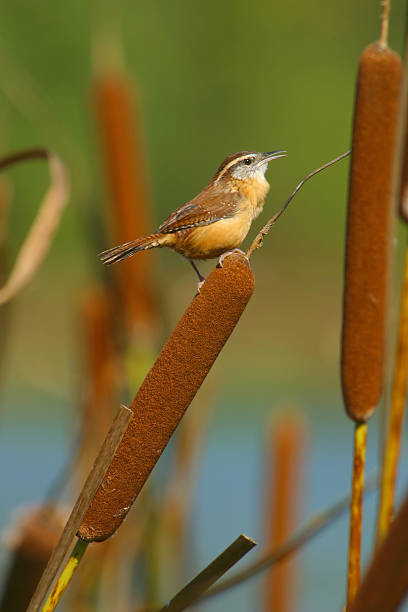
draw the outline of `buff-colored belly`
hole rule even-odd
[[[178,235],[176,243],[171,247],[175,250],[190,259],[207,259],[214,258],[241,245],[247,234],[251,224],[252,218],[249,212],[244,211],[231,218],[218,221],[210,225],[185,230],[184,235]]]

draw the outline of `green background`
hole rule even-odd
[[[36,144],[52,147],[64,157],[71,171],[72,197],[48,259],[35,280],[14,302],[3,377],[11,392],[52,393],[65,399],[72,391],[78,369],[76,319],[78,292],[98,274],[104,274],[95,254],[112,243],[108,236],[102,245],[94,243],[95,224],[104,223],[107,199],[92,103],[93,59],[101,34],[119,33],[124,61],[137,86],[143,110],[147,163],[157,225],[176,207],[193,197],[210,179],[221,160],[232,151],[286,148],[290,155],[271,164],[268,174],[271,190],[262,216],[255,221],[250,236],[270,217],[305,173],[349,148],[356,71],[361,50],[379,35],[380,4],[376,2],[231,2],[145,2],[89,3],[73,0],[66,3],[17,1],[3,4],[0,10],[0,148],[4,153]],[[231,388],[241,386],[251,394],[267,384],[274,399],[297,400],[311,385],[313,393],[333,393],[339,398],[338,365],[347,174],[347,160],[312,180],[297,197],[252,261],[258,288],[233,341],[220,358]],[[7,237],[6,266],[11,263],[46,186],[47,169],[40,164],[28,164],[7,172],[13,192]],[[188,265],[174,253],[164,250],[156,254],[155,281],[160,290],[168,326],[172,326],[195,291],[195,279]],[[402,49],[403,2],[394,1],[391,16],[390,43],[396,50]]]

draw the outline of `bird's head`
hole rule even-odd
[[[214,182],[230,178],[241,180],[257,179],[262,180],[268,167],[268,163],[273,160],[287,155],[287,151],[277,150],[265,153],[247,151],[243,151],[235,153],[229,156],[223,161],[214,177]]]

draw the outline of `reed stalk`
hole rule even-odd
[[[79,495],[57,545],[52,554],[30,602],[27,612],[37,612],[48,592],[70,548],[71,544],[100,484],[104,479],[112,459],[129,423],[132,413],[127,407],[122,405],[115,418],[96,459],[93,467]],[[79,546],[80,551],[84,547]],[[71,566],[75,564],[73,560]]]
[[[384,459],[382,471],[382,478],[380,502],[377,530],[377,542],[381,541],[385,536],[393,519],[396,479],[399,455],[400,451],[401,437],[406,397],[408,373],[408,249],[406,249],[405,258],[404,276],[400,309],[397,352],[395,365],[390,412],[385,444]]]
[[[362,520],[363,497],[364,483],[367,428],[366,423],[356,423],[354,430],[354,445],[353,460],[352,483],[352,492],[350,506],[349,556],[348,558],[347,585],[347,601],[352,602],[356,594],[360,584],[361,546]]]

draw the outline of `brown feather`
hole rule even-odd
[[[140,238],[112,248],[100,253],[99,257],[104,264],[109,265],[127,258],[140,251],[163,246],[169,246],[172,242],[171,238],[163,237],[159,232],[146,237]]]
[[[238,210],[239,193],[235,192],[226,192],[225,186],[211,184],[206,187],[196,197],[179,208],[170,215],[159,227],[158,231],[165,234],[176,232],[182,230],[211,224],[223,219],[232,217]]]

